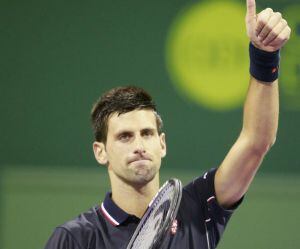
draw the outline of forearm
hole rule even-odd
[[[270,84],[264,84],[260,82],[251,76],[250,78],[250,82],[246,99],[244,106],[244,111],[243,122],[242,135],[247,137],[253,148],[258,150],[264,152],[275,142],[278,125],[279,105],[278,80]]]
[[[291,30],[283,18],[280,13],[274,13],[272,9],[266,9],[256,15],[256,5],[255,0],[247,0],[247,10],[246,21],[247,33],[251,42],[256,48],[249,46],[250,56],[250,73],[256,77],[250,76],[250,83],[244,107],[243,126],[242,131],[237,140],[228,153],[218,169],[215,178],[215,182],[216,196],[220,204],[225,207],[230,207],[240,199],[245,194],[267,151],[275,140],[278,126],[279,106],[278,86],[277,73],[278,65],[280,57],[277,51],[280,50],[290,37]],[[264,80],[266,82],[261,82],[256,79]]]
[[[278,123],[278,111],[279,107],[278,92],[278,82],[277,80],[271,84],[264,84],[258,81],[254,78],[250,76],[250,83],[244,107],[243,126],[241,134],[224,159],[217,172],[215,180],[215,186],[218,200],[220,204],[226,208],[230,207],[240,199],[246,192],[267,151],[275,141]]]

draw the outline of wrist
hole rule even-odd
[[[256,47],[250,42],[249,48],[250,62],[250,74],[255,78],[260,81],[267,83],[271,83],[278,79],[279,73],[280,51],[281,50],[278,50],[274,52],[270,52],[264,51]]]

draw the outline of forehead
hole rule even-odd
[[[134,130],[146,128],[151,128],[156,129],[156,118],[153,110],[134,110],[129,112],[121,114],[114,113],[108,120],[108,133],[113,133],[117,132],[121,130]]]

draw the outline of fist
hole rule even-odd
[[[258,14],[256,14],[256,4],[255,0],[247,0],[247,12],[245,20],[246,20],[247,34],[251,41],[253,45],[260,49],[265,51],[272,52],[276,51],[282,48],[286,43],[289,39],[291,34],[291,29],[288,25],[287,21],[282,17],[281,13],[275,12],[270,8],[264,10]]]

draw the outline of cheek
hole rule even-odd
[[[113,144],[108,147],[108,157],[111,162],[121,160],[127,156],[129,150],[128,146],[124,146],[123,144]]]
[[[155,143],[154,141],[152,145],[154,149],[156,155],[160,157],[161,155],[162,149],[161,145],[160,140],[156,140]]]

